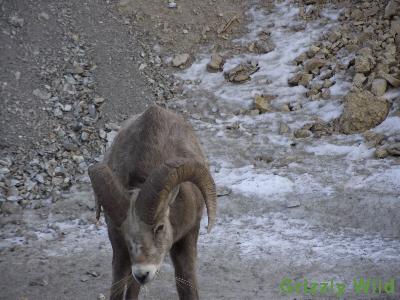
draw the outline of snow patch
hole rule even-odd
[[[293,192],[294,183],[289,178],[271,174],[261,174],[256,171],[252,165],[240,168],[232,169],[222,169],[215,175],[217,184],[231,188],[233,191],[241,193],[245,195],[262,197]]]

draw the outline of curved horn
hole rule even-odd
[[[107,214],[115,225],[120,226],[125,219],[129,208],[129,195],[115,177],[109,167],[105,164],[97,164],[89,167],[88,172],[96,198]]]
[[[135,206],[137,212],[142,221],[148,224],[153,225],[162,212],[169,203],[165,203],[168,198],[169,193],[180,183],[188,181],[194,183],[200,190],[204,198],[207,210],[208,218],[208,225],[207,230],[210,231],[216,219],[216,195],[215,184],[211,175],[208,169],[204,164],[192,159],[180,158],[173,160],[167,161],[150,174],[139,193]]]

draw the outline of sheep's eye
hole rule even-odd
[[[164,225],[162,224],[160,224],[155,228],[154,233],[156,235],[163,231],[164,227]]]

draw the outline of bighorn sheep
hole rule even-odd
[[[159,270],[165,256],[169,250],[174,266],[179,299],[198,299],[196,272],[197,241],[204,204],[206,205],[208,217],[208,232],[212,227],[216,217],[216,198],[215,185],[198,141],[191,127],[179,116],[154,104],[136,119],[129,120],[121,129],[104,157],[103,162],[89,167],[89,174],[98,207],[97,218],[100,213],[100,207],[104,209],[109,237],[113,249],[111,299],[138,299],[140,287],[153,279]]]

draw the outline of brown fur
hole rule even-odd
[[[137,299],[139,294],[140,286],[135,280],[128,280],[125,285],[123,278],[130,278],[131,266],[142,262],[161,265],[165,253],[169,251],[175,270],[179,299],[191,300],[198,298],[196,271],[197,241],[204,204],[203,194],[195,184],[190,182],[183,182],[170,193],[167,202],[171,204],[162,211],[161,217],[157,217],[155,225],[146,223],[138,216],[134,205],[138,194],[149,176],[164,163],[176,159],[190,159],[206,165],[206,161],[198,141],[191,127],[179,116],[157,106],[152,106],[136,119],[130,119],[120,131],[111,147],[105,156],[102,166],[96,169],[89,170],[96,196],[100,204],[105,210],[109,236],[113,250],[113,282],[110,299],[126,299]],[[110,200],[113,196],[103,199],[104,194],[110,195],[110,190],[121,198],[130,197],[129,203],[117,199]],[[108,181],[107,172],[99,175],[99,170],[110,170],[113,178]],[[215,187],[210,174],[211,188],[210,194],[215,196]],[[95,182],[96,177],[104,176],[103,180]],[[155,233],[156,228],[163,228],[160,233]],[[127,195],[130,190],[132,195]],[[125,289],[121,288],[121,282]],[[136,249],[139,244],[140,250]],[[118,204],[124,202],[125,205]]]

